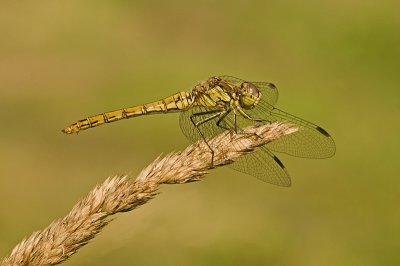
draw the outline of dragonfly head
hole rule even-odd
[[[255,107],[261,98],[261,93],[259,89],[253,84],[249,82],[243,82],[241,85],[240,89],[239,102],[241,107],[245,109],[251,109]]]

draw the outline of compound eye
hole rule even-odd
[[[253,96],[258,97],[259,95],[259,89],[253,84],[249,82],[248,84],[247,82],[247,85],[248,93]]]

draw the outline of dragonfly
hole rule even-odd
[[[298,157],[309,158],[329,158],[335,154],[336,147],[333,139],[325,129],[312,123],[283,111],[275,107],[278,99],[278,89],[273,83],[265,82],[251,82],[230,76],[214,76],[195,85],[191,91],[182,91],[154,102],[103,113],[82,119],[70,125],[61,131],[67,134],[71,134],[112,122],[144,115],[180,112],[179,124],[183,133],[192,142],[202,140],[207,144],[213,156],[213,151],[207,141],[228,129],[236,133],[241,133],[241,129],[251,125],[271,123],[279,121],[286,122],[296,127],[297,131],[266,144],[253,153],[243,156],[228,166],[236,170],[253,176],[265,182],[280,186],[291,186],[291,178],[285,166],[274,153],[283,153]]]

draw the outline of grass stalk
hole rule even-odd
[[[285,123],[272,123],[272,124],[252,126],[244,129],[246,134],[236,134],[227,131],[210,140],[209,144],[214,151],[214,165],[210,166],[211,158],[210,150],[203,141],[192,144],[182,151],[169,154],[158,158],[148,166],[134,180],[126,175],[110,177],[90,191],[83,199],[79,201],[65,217],[57,219],[44,229],[33,233],[15,246],[10,255],[2,259],[0,265],[4,266],[15,265],[55,265],[61,263],[70,257],[97,235],[112,220],[111,216],[121,212],[131,211],[148,202],[158,194],[158,189],[161,184],[181,184],[201,180],[209,169],[232,163],[236,158],[252,152],[258,147],[286,135],[299,130]]]

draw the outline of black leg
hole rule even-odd
[[[231,111],[231,109],[228,110],[224,113],[222,115],[218,121],[217,121],[216,125],[221,128],[227,130],[231,130],[231,129],[222,125],[221,124],[221,123],[225,118]]]
[[[197,113],[192,114],[190,117],[190,119],[193,124],[197,129],[207,146],[210,150],[211,154],[211,167],[213,167],[214,156],[214,152],[213,150],[207,141],[204,135],[200,129],[199,128],[200,125],[205,123],[213,119],[214,119],[224,113],[226,111],[216,110],[211,110],[213,111],[208,111]],[[204,115],[207,114],[214,114],[196,123],[193,119],[196,116]]]
[[[269,122],[269,121],[265,119],[255,118],[252,117],[245,113],[243,109],[242,108],[238,106],[236,110],[245,118],[253,121],[260,122]]]
[[[192,117],[200,116],[202,115],[216,113],[221,112],[221,110],[211,110],[202,112],[194,113],[189,117],[192,119]]]
[[[234,130],[236,134],[237,132],[237,116],[235,111],[234,113]]]

